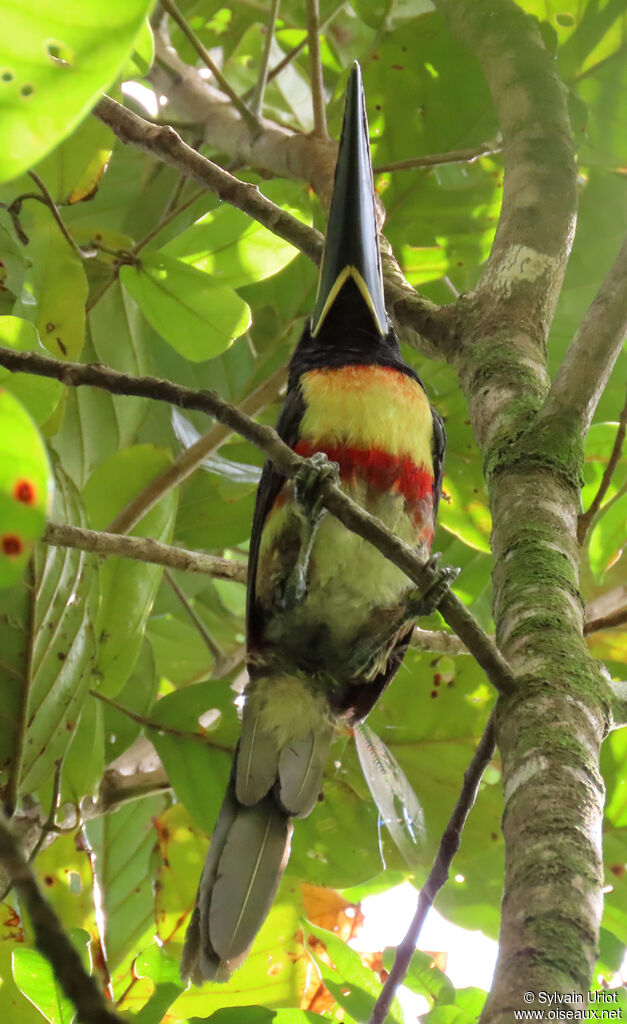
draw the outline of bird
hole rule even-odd
[[[316,303],[290,362],[287,393],[276,427],[279,436],[304,458],[303,469],[290,481],[266,461],[259,483],[250,542],[247,605],[247,670],[241,731],[228,786],[211,841],[184,944],[180,973],[194,983],[225,981],[244,960],[270,908],[289,856],[293,819],[308,816],[320,798],[325,764],[335,734],[364,720],[402,663],[417,615],[431,613],[450,583],[452,570],[438,570],[436,585],[420,594],[407,576],[368,542],[346,528],[321,506],[321,481],[331,478],[350,496],[428,561],[442,484],[445,437],[443,421],[430,404],[421,380],[404,359],[385,305],[366,109],[360,65],[355,61],[350,71]]]

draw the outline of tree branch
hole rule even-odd
[[[536,23],[510,0],[435,0],[436,7],[444,16],[452,35],[478,58],[487,81],[498,116],[503,139],[505,173],[502,209],[492,250],[476,291],[477,299],[490,323],[507,313],[547,335],[562,281],[573,234],[576,206],[576,169],[565,92],[552,57],[546,52]]]
[[[247,578],[247,564],[164,544],[151,539],[121,535],[117,533],[95,531],[71,525],[48,522],[42,542],[50,546],[77,548],[105,556],[125,557],[182,571],[207,574],[219,579],[246,584]],[[456,635],[442,631],[427,630],[415,627],[411,640],[413,649],[451,656],[470,655],[469,651]]]
[[[586,433],[599,400],[621,349],[627,330],[627,237],[612,267],[593,300],[575,336],[555,377],[539,415],[543,418],[562,416],[575,423],[582,434]]]
[[[396,992],[406,975],[425,919],[439,891],[448,880],[450,865],[461,843],[461,835],[468,815],[474,803],[482,776],[494,753],[495,747],[494,711],[490,717],[474,755],[464,775],[464,779],[458,800],[441,839],[438,851],[429,875],[420,892],[417,909],[407,932],[397,948],[393,966],[374,1007],[369,1024],[381,1024],[385,1021]]]
[[[613,448],[606,466],[597,492],[588,509],[578,517],[577,536],[579,543],[583,544],[589,528],[595,516],[610,485],[614,473],[620,460],[627,427],[627,398],[621,413]],[[627,287],[627,280],[624,285]]]
[[[72,386],[96,386],[115,394],[140,396],[167,402],[185,409],[194,409],[211,415],[249,441],[262,449],[282,474],[292,479],[304,461],[283,442],[272,428],[257,423],[224,400],[214,392],[194,390],[152,377],[133,377],[101,365],[86,365],[59,361],[33,353],[0,348],[0,364],[12,371],[32,373],[55,379]],[[322,503],[349,529],[368,540],[424,591],[436,582],[437,574],[417,557],[412,548],[383,527],[379,520],[362,509],[331,481],[325,481],[320,489]],[[513,684],[512,674],[507,663],[464,605],[452,592],[448,590],[439,607],[439,611],[474,656],[494,686],[501,692],[508,691]]]
[[[110,1010],[93,977],[86,973],[78,953],[65,933],[55,912],[40,892],[32,871],[21,852],[4,816],[0,814],[0,862],[10,877],[28,911],[35,934],[36,947],[48,960],[65,994],[75,1005],[78,1018],[84,1024],[122,1024],[122,1019]]]
[[[203,185],[220,198],[251,216],[277,235],[289,242],[315,262],[319,262],[324,237],[319,232],[298,220],[263,196],[257,186],[241,181],[187,145],[172,127],[152,124],[105,95],[92,112],[108,126],[122,141],[154,156],[167,165]]]
[[[326,118],[326,107],[320,49],[320,16],[318,0],[307,0],[307,32],[310,68],[310,79],[314,124],[314,134],[322,138],[328,138],[328,132]]]
[[[494,155],[502,152],[503,148],[501,142],[485,142],[477,147],[459,150],[454,150],[443,153],[429,154],[421,156],[374,166],[373,173],[393,172],[419,168],[427,168],[452,163],[471,163],[482,157]]]
[[[149,538],[123,536],[117,533],[96,531],[72,525],[49,522],[41,541],[49,546],[68,547],[93,552],[100,555],[123,557],[187,572],[207,574],[220,579],[246,583],[246,563],[232,561],[203,553],[167,545]]]

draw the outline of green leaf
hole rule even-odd
[[[7,391],[0,389],[0,587],[13,586],[23,575],[35,544],[44,532],[46,515],[49,509],[52,496],[52,474],[46,449],[34,423],[15,397]]]
[[[28,254],[32,264],[25,272],[22,294],[14,309],[16,314],[35,323],[43,346],[56,358],[75,360],[80,355],[85,339],[85,305],[88,289],[87,280],[82,262],[64,237],[47,207],[32,203],[22,211],[21,220],[29,240]]]
[[[245,302],[231,289],[215,284],[211,277],[177,260],[171,259],[154,251],[144,249],[139,266],[123,266],[120,270],[120,279],[124,287],[137,303],[148,322],[164,339],[189,360],[196,362],[211,358],[221,353],[251,325],[251,313]]]
[[[163,571],[161,567],[120,558],[108,558],[101,571],[102,594],[96,629],[99,640],[98,657],[94,672],[98,687],[106,695],[113,696],[118,693],[130,675],[140,650],[144,630]],[[84,490],[85,504],[94,528],[103,529],[128,502],[133,497],[170,464],[169,454],[148,444],[123,450],[110,457],[93,473]],[[177,503],[177,493],[170,491],[149,511],[132,531],[133,536],[147,536],[166,542],[170,542]]]
[[[162,253],[192,265],[210,275],[217,283],[235,288],[263,280],[277,273],[298,255],[298,250],[241,211],[226,203],[205,215],[162,248]],[[280,179],[262,184],[262,192],[283,209],[305,223],[311,224],[311,204],[308,198],[306,187],[291,181]]]
[[[221,1024],[239,1024],[239,1020],[244,1024],[273,1024],[276,1020],[275,1011],[262,1006],[243,1006],[239,1007],[227,1007],[219,1010],[205,1018],[193,1018],[189,1024]]]
[[[80,124],[74,132],[54,149],[52,153],[37,166],[37,174],[43,181],[55,202],[60,205],[72,204],[91,197],[94,193],[107,167],[115,139],[113,133],[105,124],[94,117],[90,117]]]
[[[456,995],[454,986],[444,972],[437,967],[432,956],[417,949],[412,956],[403,984],[413,992],[430,1000],[432,1004],[436,1002],[440,1004],[453,1003]],[[385,949],[383,956],[383,963],[387,970],[391,969],[396,953],[396,949]]]
[[[209,834],[213,829],[226,787],[239,729],[231,688],[210,681],[181,689],[159,700],[152,711],[151,718],[170,727],[188,731],[189,735],[178,736],[151,730],[150,736],[164,764],[170,781],[177,795],[203,830]],[[206,739],[199,735],[198,717],[213,713],[214,721],[208,728]]]
[[[87,694],[76,729],[63,762],[62,781],[62,801],[67,800],[78,806],[83,796],[87,795],[95,797],[103,775],[105,762],[104,729],[104,711],[103,704],[91,695]]]
[[[142,28],[145,16],[151,5],[147,0],[109,0],[105,8],[98,0],[68,0],[62,5],[46,0],[24,0],[18,5],[4,1],[0,6],[4,43],[0,48],[0,64],[3,68],[0,85],[0,107],[4,131],[4,144],[0,153],[0,182],[15,177],[40,159],[68,134],[87,112],[100,93],[112,83]]]
[[[119,282],[115,282],[92,309],[89,318],[90,334],[96,357],[99,361],[124,373],[140,376],[150,372],[149,357],[149,331],[136,304],[121,287]],[[117,427],[119,448],[135,442],[137,432],[147,413],[149,400],[136,397],[111,396]]]
[[[45,780],[55,762],[65,750],[76,723],[88,689],[94,654],[95,639],[93,626],[99,589],[97,558],[76,549],[43,547],[37,550],[35,560],[35,602],[32,623],[32,652],[28,666],[28,726],[22,764],[22,792],[30,792]],[[53,508],[53,516],[59,520],[85,525],[85,518],[80,501],[68,479],[57,474],[57,500]]]
[[[24,948],[14,950],[12,966],[14,979],[18,987],[31,1003],[35,1005],[50,1024],[72,1024],[76,1013],[74,1005],[64,993],[48,960],[36,950]]]
[[[134,976],[148,978],[155,983],[155,989],[148,1002],[134,1018],[135,1024],[160,1024],[169,1008],[186,986],[180,979],[178,962],[161,947],[154,944],[145,950],[138,956],[133,965]]]
[[[331,967],[308,946],[308,951],[315,961],[317,965],[324,983],[336,1000],[351,1016],[356,1021],[368,1020],[381,990],[380,981],[376,975],[362,964],[358,953],[351,949],[334,933],[306,922],[305,931],[323,943],[335,967]],[[404,1016],[396,998],[389,1011],[387,1019],[398,1024],[402,1024]]]
[[[153,821],[165,807],[166,797],[152,796],[123,806],[114,812],[89,822],[85,828],[91,852],[92,866],[98,885],[100,906],[104,922],[104,935],[99,936],[103,941],[109,970],[114,970],[123,958],[146,933],[154,921],[154,898],[148,869],[152,851],[156,838]]]
[[[63,385],[58,381],[52,379],[25,373],[12,373],[3,367],[0,370],[0,380],[2,387],[14,394],[25,407],[38,425],[45,423],[53,413],[63,393]],[[0,344],[16,351],[31,351],[42,354],[42,348],[35,325],[31,322],[14,316],[1,316],[0,321]]]
[[[132,672],[116,699],[121,706],[140,715],[148,715],[158,690],[159,682],[155,669],[155,664],[151,645],[145,637],[138,657]],[[106,763],[110,763],[127,749],[141,732],[142,726],[127,715],[108,704],[103,704],[106,759]]]

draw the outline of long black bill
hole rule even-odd
[[[316,302],[311,322],[311,334],[315,336],[345,282],[350,278],[355,282],[373,319],[375,328],[382,336],[388,333],[374,201],[374,191],[367,120],[360,65],[355,60],[350,73],[330,211],[328,220],[327,233]]]

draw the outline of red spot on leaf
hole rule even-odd
[[[431,699],[437,698],[438,694],[437,690],[432,690],[430,694]]]
[[[23,544],[19,536],[12,534],[5,534],[0,537],[0,548],[3,554],[9,557],[16,557],[23,553]]]
[[[26,504],[31,505],[36,501],[36,491],[34,485],[29,481],[25,479],[22,479],[17,481],[14,488],[13,494],[16,500]]]

